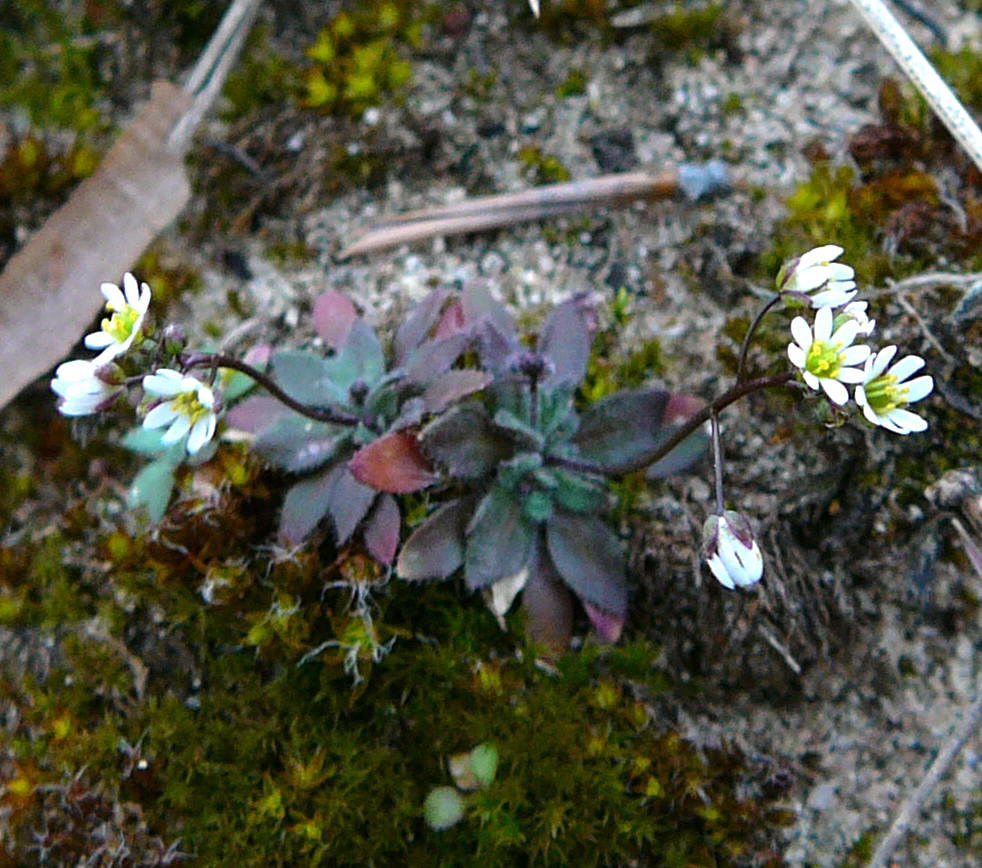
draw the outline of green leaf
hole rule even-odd
[[[503,578],[515,575],[528,563],[534,553],[537,527],[525,518],[519,498],[496,484],[480,503],[468,526],[465,560],[465,575],[467,583],[471,588],[485,587]]]
[[[158,454],[168,450],[168,446],[163,443],[162,439],[167,430],[166,426],[156,429],[146,429],[140,425],[129,430],[121,441],[122,447],[141,454]]]
[[[290,472],[305,472],[321,466],[336,456],[350,441],[350,430],[315,421],[295,413],[280,418],[258,436],[252,444],[252,450],[273,465]]]
[[[499,409],[495,414],[493,420],[494,425],[505,430],[518,447],[525,450],[540,451],[545,443],[545,439],[539,431],[522,421],[518,416],[506,409]]]
[[[373,330],[362,319],[356,319],[352,325],[344,345],[336,356],[324,361],[324,366],[331,381],[346,401],[350,387],[357,381],[361,381],[370,387],[374,386],[382,377],[385,372],[385,362],[383,350]]]
[[[627,608],[627,586],[625,572],[625,554],[618,538],[605,522],[592,516],[579,516],[557,511],[545,527],[549,554],[561,578],[581,599],[617,616],[624,616]]]
[[[503,435],[494,428],[483,405],[475,400],[454,407],[424,428],[420,435],[420,441],[424,451],[430,458],[447,469],[450,474],[462,479],[474,479],[491,474],[500,462],[513,453],[513,447]]]
[[[275,381],[289,395],[296,400],[306,404],[318,407],[329,407],[344,403],[347,399],[347,386],[339,387],[331,378],[331,373],[326,360],[311,352],[295,350],[280,350],[271,356],[272,374]]]
[[[160,522],[166,512],[174,486],[176,464],[168,458],[160,458],[150,463],[140,471],[132,482],[128,495],[128,504],[135,509],[145,508],[150,521],[155,524]]]
[[[524,481],[526,477],[542,467],[543,460],[541,454],[534,452],[524,452],[507,461],[503,462],[499,465],[498,482],[503,488],[513,491]]]
[[[555,468],[552,473],[558,484],[552,494],[555,503],[570,512],[577,513],[596,513],[605,507],[607,499],[607,492],[604,486],[577,473]]]
[[[465,528],[473,506],[472,501],[468,498],[450,502],[440,507],[415,530],[403,546],[397,561],[397,573],[406,580],[418,580],[430,578],[445,579],[452,575],[464,562],[465,544]]]

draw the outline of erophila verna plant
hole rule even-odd
[[[295,547],[325,525],[339,548],[359,534],[369,554],[408,581],[462,577],[469,588],[482,590],[492,611],[501,619],[520,592],[531,636],[553,648],[565,647],[572,633],[573,599],[578,599],[602,639],[616,642],[626,620],[628,601],[625,550],[612,516],[612,479],[643,470],[649,480],[685,470],[713,443],[716,506],[704,525],[703,552],[712,574],[728,589],[751,587],[763,577],[764,560],[750,519],[725,505],[719,413],[752,391],[796,384],[827,404],[834,424],[844,424],[852,404],[866,423],[903,435],[926,430],[927,422],[909,407],[932,392],[933,379],[917,373],[925,362],[912,354],[895,361],[896,345],[874,351],[865,343],[876,327],[857,295],[853,269],[838,261],[844,250],[830,243],[783,264],[774,294],[753,319],[741,348],[736,384],[710,403],[655,387],[619,391],[590,404],[581,395],[593,338],[594,309],[583,295],[563,301],[546,316],[534,341],[522,338],[509,311],[481,286],[433,290],[398,327],[388,347],[344,295],[327,291],[314,302],[313,324],[325,350],[254,348],[243,357],[189,348],[180,326],[156,329],[149,311],[151,290],[127,273],[123,288],[102,284],[108,315],[84,343],[99,355],[59,365],[52,385],[63,415],[98,415],[130,403],[143,421],[122,439],[125,446],[154,457],[133,482],[130,500],[156,522],[165,514],[179,464],[209,461],[221,437],[247,439],[258,456],[291,476],[281,512],[279,543]],[[789,371],[753,379],[743,375],[747,349],[763,317],[780,303],[797,313],[790,322]],[[406,536],[399,497],[413,494],[416,514],[423,496],[428,515]]]

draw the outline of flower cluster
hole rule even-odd
[[[908,407],[932,393],[933,377],[926,375],[910,378],[926,364],[922,358],[910,354],[892,364],[898,347],[891,345],[875,352],[861,340],[873,334],[876,323],[867,316],[868,302],[854,300],[857,294],[854,269],[837,261],[844,249],[832,244],[818,247],[784,264],[776,279],[777,296],[797,306],[806,305],[814,310],[813,322],[800,315],[793,318],[790,327],[792,340],[787,349],[788,357],[807,387],[823,393],[837,408],[846,406],[851,394],[867,422],[901,435],[924,431],[928,423]],[[713,575],[728,589],[749,587],[761,579],[764,562],[748,519],[738,513],[720,508],[706,520],[703,533],[703,554]],[[719,482],[718,503],[724,502]]]
[[[187,453],[194,456],[214,437],[220,405],[211,387],[194,377],[168,368],[161,368],[146,376],[127,377],[120,363],[135,350],[150,348],[152,331],[149,319],[151,290],[147,283],[139,283],[131,272],[124,275],[123,288],[111,283],[103,283],[100,289],[106,301],[105,309],[109,315],[102,320],[100,329],[86,336],[84,342],[88,349],[100,351],[92,360],[73,360],[58,366],[50,387],[59,396],[58,409],[64,415],[74,417],[97,414],[110,408],[131,382],[141,381],[146,394],[151,398],[143,424],[146,429],[168,427],[160,442],[167,447],[184,439]]]
[[[854,387],[854,398],[867,421],[895,433],[904,435],[925,430],[928,422],[907,407],[930,394],[934,381],[929,375],[908,379],[925,364],[922,358],[910,354],[888,368],[897,351],[897,346],[889,346],[875,353],[867,345],[855,343],[859,336],[870,337],[876,324],[866,314],[867,302],[852,302],[854,281],[844,279],[854,273],[848,266],[832,262],[843,250],[835,245],[824,245],[785,265],[778,279],[779,292],[806,291],[810,288],[825,287],[811,300],[816,310],[813,326],[802,316],[795,317],[791,324],[792,343],[788,345],[788,356],[809,388],[823,391],[834,404],[842,407],[850,400],[847,384]],[[841,305],[843,309],[837,316],[832,311]]]

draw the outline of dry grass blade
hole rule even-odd
[[[0,277],[0,397],[0,408],[7,404],[19,391],[66,355],[96,314],[102,301],[97,289],[103,281],[118,281],[160,232],[177,217],[192,195],[182,160],[190,137],[216,95],[243,41],[260,0],[235,0],[190,76],[187,90],[163,81],[153,82],[150,100],[108,151],[96,172],[77,187],[69,200],[49,217],[39,231],[10,260]]]

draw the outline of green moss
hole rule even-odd
[[[281,54],[272,46],[268,28],[261,25],[256,27],[250,35],[241,59],[226,80],[223,93],[229,104],[222,114],[226,121],[233,121],[245,117],[267,106],[283,105],[299,98],[303,92],[302,74],[300,68]]]
[[[653,20],[650,25],[651,31],[666,48],[676,51],[684,50],[690,52],[694,58],[698,51],[704,51],[715,46],[719,27],[725,8],[725,4],[712,2],[705,5],[697,5],[674,3],[669,11]]]
[[[572,176],[568,169],[555,157],[544,153],[539,148],[532,146],[525,146],[518,152],[518,159],[533,182],[541,184],[558,183],[570,180]]]
[[[845,858],[840,864],[840,868],[859,868],[868,864],[873,854],[876,841],[876,835],[871,831],[867,831],[862,834],[851,847]]]
[[[422,44],[428,9],[406,0],[390,0],[386,2],[355,7],[350,11],[342,11],[324,26],[306,53],[311,63],[304,75],[304,105],[337,114],[358,116],[367,108],[399,95],[412,80],[412,67],[406,56],[407,49],[417,48]]]
[[[965,45],[959,52],[940,50],[931,51],[931,58],[941,76],[952,88],[967,107],[976,111],[982,111],[982,52]]]
[[[571,69],[565,80],[556,88],[555,93],[558,98],[565,98],[571,96],[584,94],[589,80],[587,73],[581,69]]]

